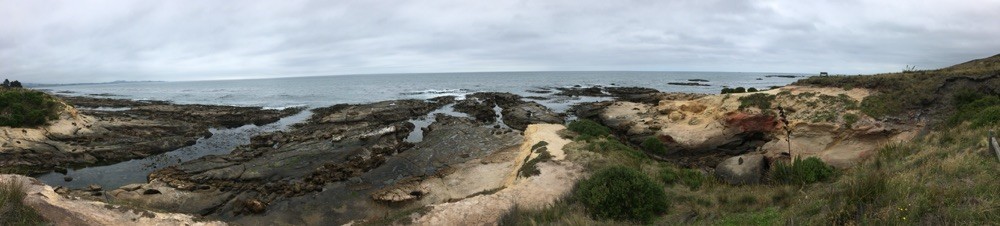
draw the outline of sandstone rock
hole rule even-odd
[[[760,154],[748,154],[729,158],[720,163],[716,168],[715,172],[717,176],[727,183],[734,185],[740,185],[755,184],[761,182],[766,164],[764,156]]]

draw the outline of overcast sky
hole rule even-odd
[[[646,1],[574,0],[404,1],[360,0],[308,1],[286,0],[264,1],[94,1],[0,0],[0,76],[30,82],[57,83],[126,80],[195,80],[380,73],[496,71],[634,70],[649,71],[831,72],[849,74],[898,71],[908,64],[923,69],[937,68],[1000,53],[1000,0],[808,1],[799,0],[759,1],[668,0]]]

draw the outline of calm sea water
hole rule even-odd
[[[764,88],[789,84],[798,78],[765,77],[775,73],[663,72],[498,72],[492,73],[389,74],[385,75],[359,75],[223,81],[128,83],[45,87],[48,91],[71,95],[98,95],[102,97],[169,101],[182,104],[208,104],[280,108],[302,106],[311,108],[343,103],[361,103],[405,98],[423,99],[449,95],[462,96],[469,93],[486,91],[509,92],[522,95],[548,97],[538,102],[558,112],[564,112],[573,104],[611,99],[604,97],[565,97],[528,92],[548,88],[578,86],[636,86],[652,88],[667,92],[718,93],[723,86]],[[248,144],[253,135],[284,129],[309,117],[310,112],[306,111],[272,124],[261,126],[249,125],[231,129],[212,129],[213,136],[199,139],[195,145],[169,152],[110,165],[70,169],[66,175],[55,172],[37,176],[48,185],[81,188],[91,184],[99,184],[109,190],[131,183],[144,183],[149,172],[204,156],[226,154],[239,145]],[[426,127],[434,121],[433,113],[443,113],[458,116],[465,115],[453,111],[450,105],[423,117],[409,120],[418,127]],[[672,82],[689,82],[688,79],[705,79],[710,86],[679,86],[666,84]],[[419,143],[422,139],[421,129],[415,129],[406,140]],[[121,109],[99,108],[94,110],[112,111]],[[64,181],[65,176],[73,177],[71,181]]]
[[[164,100],[184,104],[208,104],[278,108],[294,106],[320,107],[341,103],[361,103],[392,99],[415,98],[427,98],[445,95],[459,95],[467,93],[486,91],[508,92],[529,96],[540,96],[525,91],[545,87],[587,86],[596,85],[639,86],[669,92],[717,93],[724,86],[766,88],[772,86],[785,85],[799,78],[764,77],[768,75],[780,75],[781,73],[684,72],[485,72],[479,73],[384,74],[380,75],[356,75],[217,81],[128,83],[47,87],[43,88],[57,92],[67,92],[71,95],[106,94],[113,98],[121,98],[151,100]],[[679,86],[666,84],[672,82],[688,82],[688,79],[705,79],[710,86]]]

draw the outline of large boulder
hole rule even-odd
[[[715,174],[724,181],[733,185],[738,185],[755,184],[761,181],[766,163],[764,156],[760,154],[749,154],[729,158],[720,163],[716,168]]]

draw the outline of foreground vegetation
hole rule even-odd
[[[0,184],[0,225],[43,225],[44,223],[42,219],[32,208],[25,206],[22,202],[26,194],[24,189],[23,184],[17,183],[13,181],[7,181]]]
[[[50,120],[57,119],[61,106],[57,100],[51,96],[41,92],[22,88],[0,88],[0,126],[11,127],[35,127],[44,125]]]
[[[836,170],[816,158],[797,159],[792,163],[775,163],[769,170],[766,182],[758,185],[735,186],[729,185],[698,169],[685,169],[647,157],[664,151],[655,139],[648,139],[637,149],[625,144],[594,121],[571,122],[569,129],[575,132],[574,142],[565,147],[568,159],[583,164],[595,174],[575,187],[576,191],[547,208],[538,210],[516,208],[505,216],[501,223],[505,225],[590,225],[635,224],[671,225],[682,224],[709,225],[946,225],[990,225],[1000,221],[1000,179],[995,176],[1000,163],[987,147],[986,132],[1000,128],[1000,84],[1000,60],[999,56],[969,63],[939,70],[856,77],[823,77],[799,81],[799,85],[834,86],[849,89],[858,87],[871,89],[877,92],[859,103],[840,97],[826,98],[877,118],[900,117],[929,113],[930,117],[917,118],[929,124],[930,131],[909,142],[886,144],[861,163],[844,171]],[[766,107],[775,97],[755,94],[741,99],[741,107]],[[593,205],[594,184],[603,184],[605,193],[627,193],[627,197],[604,195],[597,198],[611,204]],[[859,116],[844,110],[839,117],[848,125],[857,121]],[[629,189],[618,188],[617,184],[627,182],[637,184]],[[650,208],[649,203],[662,203],[665,207]],[[645,200],[629,205],[619,204],[631,200]],[[652,185],[664,193],[648,190]],[[979,82],[962,82],[970,78]]]

